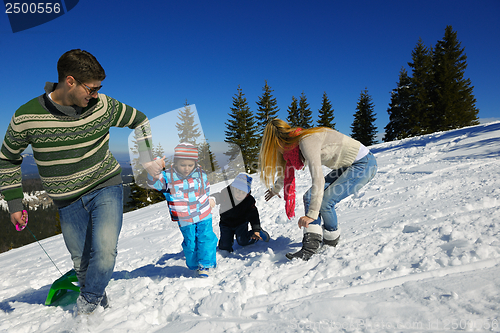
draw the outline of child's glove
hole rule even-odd
[[[259,240],[263,240],[260,235],[260,232],[258,231],[254,231],[254,234],[250,237],[253,239]]]

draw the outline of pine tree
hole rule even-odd
[[[22,232],[18,232],[10,222],[10,213],[2,208],[0,208],[0,221],[9,222],[0,224],[0,252],[2,252],[29,244],[35,242],[35,239],[31,233],[32,232],[38,240],[41,240],[55,235],[60,233],[59,217],[57,207],[51,203],[50,205],[34,206],[33,200],[23,200],[23,203],[28,211],[30,221],[34,221],[36,223],[30,222],[29,227],[31,232],[26,231]]]
[[[436,111],[433,115],[433,120],[431,128],[433,131],[454,129],[479,124],[477,115],[479,111],[475,106],[475,99],[470,79],[464,77],[467,65],[466,61],[467,57],[457,37],[457,32],[453,31],[452,26],[447,26],[445,30],[445,34],[443,39],[437,42],[434,52],[433,62],[436,87],[434,96],[434,102]]]
[[[160,158],[164,156],[165,154],[164,148],[162,146],[160,142],[158,142],[157,146],[152,148],[153,156],[156,157],[160,157]]]
[[[267,79],[263,88],[263,94],[256,103],[258,106],[255,118],[256,122],[257,130],[261,137],[265,127],[269,121],[276,118],[276,115],[279,110],[276,99],[272,95],[273,90],[268,86]]]
[[[351,127],[352,131],[352,138],[356,139],[366,146],[370,146],[376,143],[375,137],[376,135],[376,128],[374,124],[375,120],[374,111],[374,106],[372,101],[372,97],[368,93],[367,87],[361,93],[356,109],[357,110],[354,115],[354,119],[353,123]]]
[[[175,125],[178,131],[179,143],[189,143],[195,145],[197,144],[197,141],[201,134],[199,130],[198,125],[195,121],[194,113],[192,112],[190,107],[186,101],[184,108],[180,110],[178,116],[179,122]]]
[[[208,179],[211,184],[215,184],[223,180],[220,177],[220,167],[214,155],[211,150],[208,142],[204,141],[198,145],[198,149],[199,153],[198,163],[201,167],[207,174]]]
[[[149,188],[145,185],[147,174],[145,171],[141,173],[136,181],[130,185],[131,190],[129,198],[126,202],[125,207],[126,211],[130,211],[146,207],[153,204],[167,200],[159,191]]]
[[[127,211],[129,211],[145,207],[152,204],[160,202],[165,200],[164,196],[159,192],[148,187],[147,182],[147,173],[143,168],[139,161],[139,157],[137,157],[130,161],[134,176],[134,181],[130,186],[131,191],[130,195],[126,200],[124,207]],[[161,157],[164,155],[164,151],[160,143],[157,146],[152,148],[153,154],[157,157]],[[133,145],[130,149],[132,153],[138,156],[138,144],[136,140],[132,140]]]
[[[293,95],[292,97],[292,102],[291,104],[288,108],[288,112],[287,121],[291,127],[298,127],[300,123],[300,121],[298,109],[298,103],[297,99]]]
[[[408,137],[412,127],[409,121],[409,117],[411,101],[411,79],[404,67],[402,68],[399,75],[399,81],[396,88],[391,92],[391,101],[387,111],[389,115],[389,122],[385,128],[385,135],[382,141],[387,142]]]
[[[239,85],[238,87],[238,93],[233,98],[233,107],[231,107],[230,119],[226,122],[225,142],[237,145],[241,151],[245,165],[245,171],[249,173],[254,169],[254,164],[257,163],[259,147],[258,142],[257,129],[254,118],[242,91]]]
[[[333,122],[334,118],[334,111],[326,93],[327,92],[324,92],[322,101],[322,105],[320,109],[319,110],[319,118],[317,123],[319,127],[320,126],[321,126],[330,128],[335,129],[335,123]]]
[[[312,112],[309,107],[309,103],[307,102],[307,98],[304,92],[302,92],[299,101],[298,113],[299,117],[299,127],[301,127],[305,129],[307,128],[311,128],[312,126],[313,121],[312,116]]]
[[[412,53],[412,62],[407,64],[412,68],[411,87],[410,85],[411,95],[410,108],[407,120],[410,127],[406,136],[414,136],[431,133],[430,127],[434,120],[433,115],[435,108],[431,95],[435,88],[435,84],[433,76],[432,61],[432,51],[423,45],[422,39],[420,39]]]

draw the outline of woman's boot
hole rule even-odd
[[[338,229],[334,231],[329,231],[324,228],[324,225],[323,227],[323,244],[326,245],[333,247],[336,247],[340,239],[340,229]]]
[[[319,250],[323,239],[323,231],[321,226],[314,224],[304,229],[304,234],[302,242],[302,249],[295,253],[287,253],[286,256],[289,260],[296,258],[306,261],[310,259],[312,255],[316,254]]]

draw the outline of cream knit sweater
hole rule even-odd
[[[317,220],[323,197],[325,181],[322,166],[325,166],[333,170],[349,167],[355,160],[361,146],[360,142],[349,137],[332,129],[326,129],[323,131],[303,137],[299,142],[300,151],[305,160],[304,164],[308,166],[312,179],[312,192],[310,205],[306,216]],[[280,174],[273,188],[273,192],[279,193],[283,186],[283,173]]]

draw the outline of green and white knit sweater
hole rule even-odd
[[[90,101],[88,106],[84,108],[62,106],[54,103],[47,95],[55,89],[55,84],[47,83],[45,94],[31,100],[16,111],[10,123],[0,151],[0,189],[9,205],[10,213],[22,210],[23,191],[21,183],[22,177],[21,170],[22,152],[31,144],[40,177],[45,190],[58,207],[66,206],[90,191],[107,186],[121,184],[121,167],[109,150],[109,127],[128,127],[135,130],[136,138],[143,162],[151,160],[151,133],[148,118],[137,110],[103,94],[99,94],[97,98]]]

